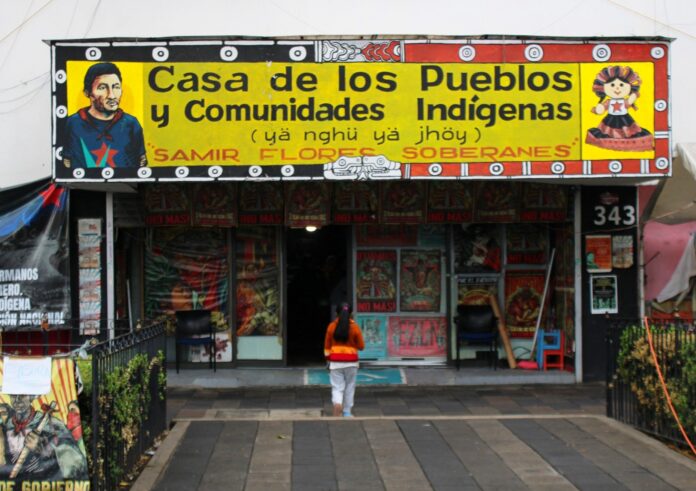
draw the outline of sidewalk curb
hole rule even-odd
[[[689,458],[676,451],[671,449],[658,440],[643,433],[629,425],[605,416],[597,416],[597,419],[601,420],[616,429],[640,441],[645,445],[649,446],[663,457],[668,457],[675,460],[692,470],[696,472],[696,461]]]
[[[131,491],[149,491],[153,489],[156,482],[160,475],[166,468],[173,454],[190,425],[190,421],[178,421],[167,435],[155,454],[145,467],[131,488]]]

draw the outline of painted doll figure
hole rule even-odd
[[[622,151],[645,151],[653,149],[653,137],[650,132],[640,127],[629,113],[629,109],[637,110],[635,102],[639,96],[641,80],[637,73],[627,66],[611,66],[605,68],[597,74],[593,84],[593,90],[599,98],[599,102],[591,111],[598,115],[606,114],[597,128],[590,128],[586,136],[586,143],[607,149]]]

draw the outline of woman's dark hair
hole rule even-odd
[[[334,331],[333,340],[340,342],[345,342],[349,339],[350,316],[352,312],[352,308],[350,304],[345,301],[337,306],[336,311],[338,315],[338,321],[337,326]]]

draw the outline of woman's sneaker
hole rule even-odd
[[[350,418],[354,417],[353,416],[351,413],[352,412],[347,411],[343,411],[343,417]]]

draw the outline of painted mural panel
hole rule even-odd
[[[353,180],[471,178],[571,178],[631,175],[665,176],[670,173],[669,39],[564,39],[495,38],[419,39],[290,39],[225,37],[217,39],[205,38],[163,39],[101,40],[92,47],[81,41],[52,41],[52,73],[54,174],[58,180],[98,179],[113,182],[125,179],[146,182],[161,179],[193,180],[298,179]]]
[[[2,378],[2,390],[0,394],[0,462],[0,481],[5,489],[90,489],[85,444],[80,417],[75,379],[74,361],[68,358],[44,359],[30,359],[31,366],[26,366],[26,359],[6,357],[0,359],[0,374]],[[36,365],[45,361],[47,370],[37,369]],[[29,389],[32,381],[34,386],[46,386],[42,389]],[[41,451],[31,451],[40,444]],[[26,373],[32,373],[33,377],[28,377]]]
[[[176,311],[202,309],[211,311],[211,320],[216,331],[225,336],[217,336],[219,352],[222,361],[230,360],[229,330],[227,310],[228,300],[228,265],[226,233],[225,229],[165,227],[151,229],[148,234],[145,252],[145,316],[151,319],[168,319],[171,335],[174,331],[174,315]],[[187,350],[187,361],[202,361],[206,359],[199,349]]]
[[[236,267],[237,275],[236,306],[237,320],[236,335],[241,336],[279,336],[281,327],[280,322],[280,296],[279,257],[277,248],[276,229],[268,227],[245,227],[238,230],[235,237],[236,249]]]

